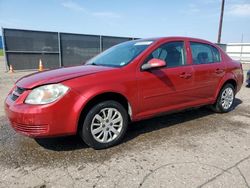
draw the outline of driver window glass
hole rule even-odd
[[[170,42],[165,44],[164,44],[155,50],[150,54],[146,60],[146,62],[154,58],[160,59],[166,62],[167,63],[167,67],[175,67],[179,66],[186,65],[186,61],[185,50],[184,42]]]

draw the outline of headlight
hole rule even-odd
[[[49,84],[51,85],[47,85],[41,86],[32,90],[25,100],[25,103],[30,104],[47,104],[55,101],[65,95],[66,93],[69,89],[68,87],[61,84]]]

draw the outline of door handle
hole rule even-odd
[[[184,72],[180,74],[179,77],[184,78],[185,78],[186,73]]]
[[[220,74],[224,72],[224,70],[222,69],[217,68],[215,71],[215,73]]]
[[[193,76],[192,75],[191,73],[187,73],[186,76],[187,79]]]
[[[189,73],[184,72],[180,74],[179,77],[186,79],[190,78],[192,75],[193,74]]]

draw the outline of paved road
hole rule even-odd
[[[0,187],[227,187],[250,187],[250,100],[249,96],[250,88],[243,87],[237,97],[234,110],[226,114],[216,114],[205,108],[197,109],[156,118],[131,124],[127,135],[123,143],[113,148],[97,151],[87,147],[77,136],[36,140],[16,134],[10,127],[1,107],[0,112]],[[26,73],[9,74],[0,72],[0,103],[2,107],[4,98],[15,80]]]

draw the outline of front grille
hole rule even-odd
[[[15,130],[17,131],[26,134],[24,133],[29,134],[40,134],[48,132],[48,126],[47,124],[39,125],[30,125],[22,124],[14,122],[12,125]]]
[[[16,87],[16,90],[15,91],[19,94],[21,95],[25,90],[24,88]]]
[[[16,87],[13,91],[11,95],[11,99],[14,101],[16,101],[18,98],[26,89],[18,87]]]
[[[19,96],[18,96],[14,94],[13,95],[12,93],[11,98],[14,102]]]

